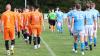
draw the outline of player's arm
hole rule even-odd
[[[65,15],[62,11],[62,20],[63,20],[62,24],[64,24],[65,20]]]
[[[84,24],[85,26],[87,22],[86,19],[86,14],[84,14]]]
[[[67,20],[67,25],[70,25],[70,17],[68,15]]]
[[[43,14],[41,12],[41,25],[43,29],[44,30],[45,30],[44,21]]]
[[[64,17],[64,21],[63,21],[67,26],[68,16],[64,15],[63,19]]]
[[[69,25],[71,25],[70,18],[71,20],[70,15],[72,13],[68,12],[67,15],[67,26],[70,27]]]
[[[99,26],[100,21],[99,23],[100,19],[100,13],[98,11],[97,18],[97,23]]]
[[[15,28],[17,32],[18,28],[18,15],[17,17],[16,13],[13,12],[13,16],[15,25],[16,28]]]
[[[95,20],[98,19],[94,16],[93,18],[94,22],[94,30],[96,30],[97,24],[96,26],[97,21]]]
[[[74,22],[74,17],[72,17],[71,26],[71,32],[73,30]]]
[[[4,29],[4,21],[6,17],[3,13],[1,16],[0,25],[0,29],[2,33]]]

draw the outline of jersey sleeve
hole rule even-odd
[[[99,13],[98,11],[95,11],[93,15],[93,19],[96,20],[98,19]]]
[[[41,21],[40,19],[41,26],[43,22],[43,14],[41,12],[40,15]]]

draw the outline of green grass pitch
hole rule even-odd
[[[55,55],[56,56],[82,56],[80,52],[80,46],[78,46],[79,50],[78,48],[78,53],[76,54],[72,52],[72,50],[73,38],[71,37],[70,36],[67,28],[64,24],[64,32],[62,33],[58,33],[57,31],[53,33],[49,31],[51,30],[48,29],[48,25],[49,24],[45,23],[45,28],[46,28],[44,32],[42,34],[42,38],[53,52]],[[42,41],[41,43],[41,48],[40,48],[36,50],[33,48],[33,43],[32,45],[26,44],[25,43],[22,37],[19,39],[16,37],[16,40],[15,51],[14,55],[11,56],[55,56],[53,55],[52,55],[48,49]],[[98,30],[98,34],[97,47],[92,49],[94,50],[92,51],[87,50],[89,51],[85,51],[85,55],[83,56],[99,56],[100,55],[99,51],[100,53],[100,37],[99,39],[100,33],[99,35],[100,31],[100,30]],[[2,36],[4,35],[0,34],[0,56],[6,56],[5,53],[4,41]]]

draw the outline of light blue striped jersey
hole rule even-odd
[[[93,18],[96,20],[100,19],[98,17],[100,16],[99,11],[95,9],[91,9],[91,13],[93,14]]]
[[[57,22],[63,22],[63,19],[64,13],[60,11],[59,10],[56,14],[57,16]]]
[[[74,19],[74,28],[73,29],[77,31],[83,30],[84,29],[84,25],[85,15],[83,11],[77,11],[73,12],[72,16]]]
[[[86,25],[93,25],[94,21],[93,14],[89,8],[88,10],[87,10],[84,12],[85,14]]]

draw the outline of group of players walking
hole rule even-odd
[[[84,11],[81,10],[82,8],[80,4],[76,4],[74,5],[72,10],[71,10],[67,13],[63,13],[58,7],[55,12],[54,9],[50,10],[48,14],[49,30],[50,28],[51,32],[54,32],[55,30],[55,25],[57,30],[57,31],[62,33],[63,31],[63,22],[67,22],[66,23],[68,27],[69,31],[74,38],[73,50],[76,54],[77,53],[78,43],[78,39],[80,42],[82,55],[84,55],[84,51],[89,49],[92,50],[93,48],[92,44],[94,43],[94,47],[96,47],[97,37],[97,21],[99,18],[99,14],[98,10],[95,9],[95,3],[87,3],[86,6],[86,10]],[[44,28],[44,23],[43,14],[39,11],[39,7],[38,6],[34,6],[34,8],[31,8],[31,11],[29,8],[25,8],[23,11],[23,13],[21,9],[14,9],[14,13],[12,10],[11,12],[11,6],[12,5],[8,4],[6,6],[6,10],[3,14],[2,12],[1,18],[1,22],[0,20],[2,27],[1,27],[2,29],[0,30],[4,30],[3,33],[5,34],[3,34],[5,42],[5,45],[7,53],[5,54],[10,55],[14,53],[15,37],[15,33],[16,31],[19,39],[20,37],[20,32],[22,31],[23,36],[26,43],[32,44],[32,40],[33,38],[34,48],[35,49],[41,48],[40,47],[40,37],[42,30],[43,26]],[[11,48],[9,48],[9,40],[11,40]],[[66,20],[66,21],[63,20],[67,19]],[[66,19],[63,19],[64,18]]]

